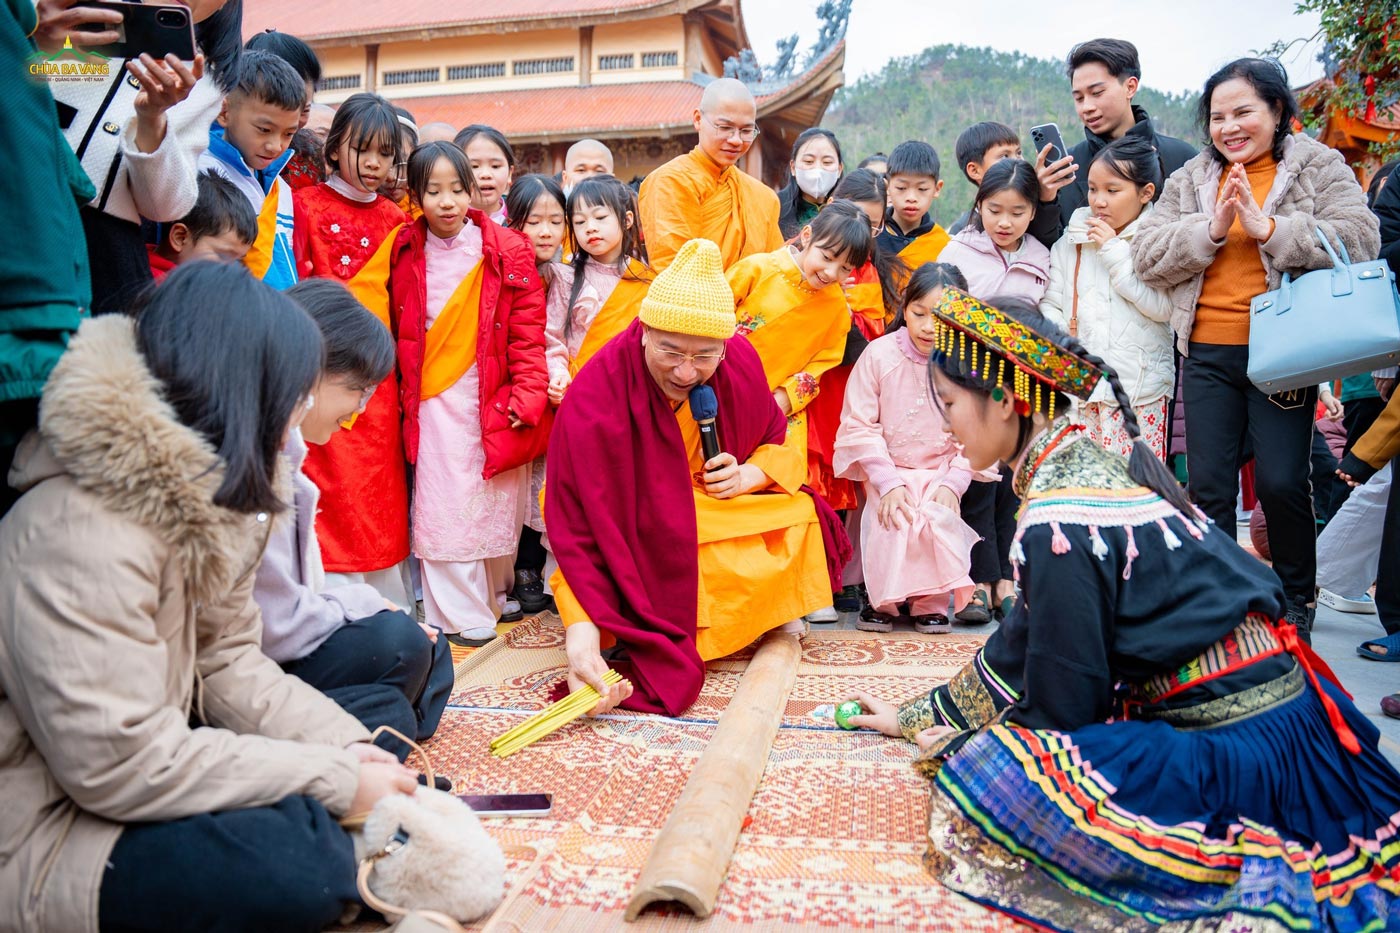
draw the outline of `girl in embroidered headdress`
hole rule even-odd
[[[975,470],[1006,463],[1025,502],[1012,551],[1022,592],[1014,611],[977,657],[946,686],[897,708],[863,693],[857,697],[871,713],[855,723],[918,742],[924,750],[918,766],[933,779],[928,866],[945,886],[1050,930],[1376,930],[1392,928],[1400,910],[1400,777],[1377,750],[1378,735],[1285,618],[1284,591],[1272,571],[1203,518],[1145,443],[1115,372],[1021,301],[991,306],[949,289],[940,304],[931,373],[946,422]],[[1066,416],[1070,396],[1086,399],[1102,377],[1119,400],[1135,447],[1127,460],[1088,439]]]

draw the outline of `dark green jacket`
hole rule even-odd
[[[28,65],[36,49],[27,37],[37,24],[33,0],[0,0],[0,140],[0,203],[6,215],[0,225],[0,402],[38,398],[51,370],[83,318],[87,316],[91,297],[87,253],[78,207],[96,194],[59,130],[55,103],[43,78],[30,77]]]

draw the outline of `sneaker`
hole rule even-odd
[[[501,615],[498,621],[504,623],[519,622],[524,616],[520,603],[516,599],[508,597],[505,601],[502,608]]]
[[[873,607],[866,606],[861,612],[860,617],[856,624],[856,628],[860,631],[890,633],[899,617],[876,611]]]
[[[539,572],[534,570],[516,570],[515,575],[515,584],[511,595],[518,602],[523,613],[531,615],[537,614],[549,607],[552,601],[551,597],[544,592],[544,583]]]
[[[1303,643],[1311,645],[1311,635],[1315,614],[1315,609],[1307,606],[1305,598],[1300,596],[1290,600],[1284,621],[1296,626],[1299,638]]]
[[[815,624],[832,624],[839,621],[839,616],[835,606],[830,606],[810,613],[804,617],[807,622]]]
[[[844,586],[840,593],[833,595],[833,602],[835,610],[839,613],[857,613],[861,611],[864,605],[859,586],[855,585]]]
[[[1324,588],[1320,588],[1318,594],[1317,601],[1321,604],[1338,612],[1368,615],[1375,615],[1377,611],[1372,597],[1368,594],[1353,598],[1346,597]]]
[[[932,614],[917,615],[912,617],[913,626],[915,631],[924,634],[935,634],[946,633],[952,630],[952,625],[947,616],[941,613],[930,613]]]

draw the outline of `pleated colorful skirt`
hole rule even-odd
[[[974,737],[936,773],[931,806],[929,868],[945,885],[984,904],[1046,929],[1065,931],[1221,931],[1400,931],[1400,776],[1377,751],[1378,731],[1335,686],[1321,682],[1362,746],[1359,756],[1343,750],[1316,689],[1297,667],[1269,685],[1275,695],[1221,725],[1186,730],[1160,721],[1122,721],[1064,732],[995,726]]]

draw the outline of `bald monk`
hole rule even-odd
[[[652,268],[659,271],[669,265],[681,245],[692,238],[704,238],[719,244],[725,269],[746,256],[776,250],[784,243],[778,224],[780,209],[777,195],[760,181],[742,172],[736,164],[750,149],[757,137],[756,103],[745,84],[735,79],[719,79],[706,86],[692,120],[700,141],[696,148],[653,171],[641,184],[638,209]]]
[[[450,143],[454,140],[457,131],[450,123],[435,121],[426,124],[419,128],[419,145],[424,145],[431,142],[441,141]]]
[[[561,177],[562,186],[566,196],[584,179],[598,175],[614,175],[614,159],[610,149],[603,142],[593,139],[583,139],[575,143],[567,150]]]
[[[836,514],[805,490],[806,464],[802,456],[783,445],[787,422],[774,401],[758,354],[736,331],[735,307],[714,243],[692,240],[652,283],[637,320],[598,353],[572,384],[556,416],[547,468],[544,517],[559,569],[550,581],[566,631],[569,689],[592,685],[604,696],[593,712],[602,713],[621,703],[634,710],[679,715],[697,698],[703,682],[705,661],[734,653],[775,628],[801,634],[803,616],[830,604],[832,587],[851,551]],[[703,382],[718,396],[717,427],[722,453],[706,462],[688,395]],[[626,652],[626,663],[613,662],[630,682],[610,687],[601,680],[608,668],[600,651],[616,644]]]

